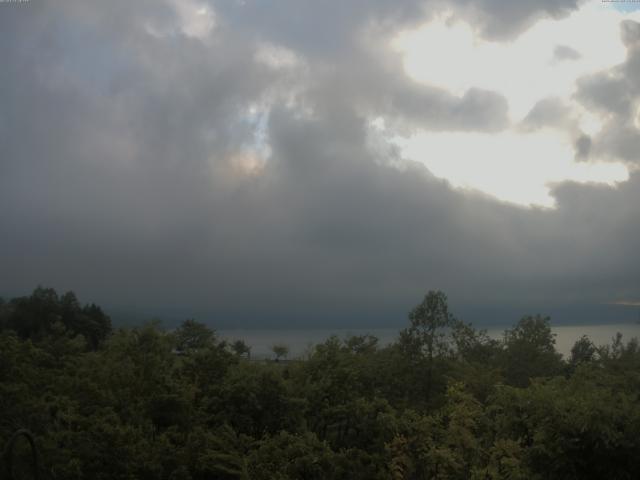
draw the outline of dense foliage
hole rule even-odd
[[[556,352],[548,318],[525,317],[499,341],[454,318],[449,311],[445,295],[432,291],[409,314],[409,325],[392,345],[379,346],[375,337],[330,338],[303,360],[251,361],[249,348],[241,341],[227,345],[203,324],[188,319],[175,331],[164,331],[157,323],[112,331],[109,319],[96,305],[81,306],[72,292],[59,296],[51,289],[37,288],[31,296],[0,303],[0,441],[5,442],[19,427],[33,431],[43,460],[42,473],[45,478],[72,479],[356,479],[636,479],[640,468],[640,349],[635,339],[625,344],[619,336],[608,346],[596,347],[585,336],[577,341],[567,361]]]

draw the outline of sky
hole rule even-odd
[[[121,315],[190,316],[222,326],[390,326],[406,322],[406,313],[431,289],[445,290],[454,309],[473,322],[492,323],[539,311],[569,322],[636,318],[640,300],[640,3],[567,0],[512,1],[502,0],[349,0],[152,0],[96,2],[33,0],[0,4],[0,296],[26,295],[38,284],[76,292],[82,301],[96,302]]]

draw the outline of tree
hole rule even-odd
[[[108,337],[112,330],[112,326],[110,317],[104,313],[102,308],[92,303],[88,305],[85,305],[82,310],[82,315],[84,319],[84,323],[81,329],[77,332],[85,336],[90,346],[94,349]]]
[[[515,386],[526,387],[531,378],[553,376],[559,374],[563,367],[561,356],[555,349],[555,334],[551,333],[550,318],[537,315],[523,317],[513,329],[506,330],[504,334],[505,349],[504,353],[503,366],[507,383]]]
[[[9,313],[7,306],[7,304],[4,299],[0,296],[0,331],[8,327],[6,326]]]
[[[211,424],[220,424],[227,423],[233,427],[236,432],[260,438],[265,434],[274,434],[282,430],[293,432],[301,429],[304,402],[291,394],[281,368],[271,363],[242,362],[229,368],[228,372],[206,401],[206,410]]]
[[[240,357],[246,354],[248,359],[252,358],[251,357],[251,347],[246,344],[243,340],[238,339],[234,341],[231,345],[231,349],[232,349],[234,353]]]
[[[462,321],[455,320],[451,328],[451,333],[454,347],[457,358],[469,362],[474,362],[486,364],[491,363],[500,351],[500,343],[498,340],[491,338],[485,330],[477,330],[469,323],[465,323]]]
[[[569,361],[570,365],[574,366],[574,367],[582,363],[594,361],[597,350],[595,346],[588,336],[584,335],[576,341],[571,350],[571,355]]]
[[[522,450],[519,456],[531,471],[523,478],[568,479],[637,479],[640,466],[640,411],[637,405],[637,389],[632,395],[614,391],[608,386],[599,372],[595,373],[588,368],[579,368],[576,374],[567,379],[561,376],[550,379],[535,380],[526,388],[515,388],[506,386],[498,390],[492,400],[493,405],[490,409],[490,426],[496,429],[495,438],[518,442]]]
[[[438,355],[445,353],[449,347],[446,337],[446,331],[451,329],[455,321],[448,308],[447,297],[442,291],[429,291],[421,302],[409,313],[410,327],[401,332],[400,339],[400,345],[410,357],[417,357],[418,363],[423,357],[426,361],[426,383],[425,395],[428,400],[433,392],[434,374],[434,358]]]
[[[71,291],[59,296],[54,289],[38,286],[29,297],[21,297],[12,299],[10,303],[0,310],[0,325],[13,330],[22,338],[29,338],[33,341],[42,341],[48,334],[58,338],[62,336],[73,337],[81,335],[85,338],[89,347],[94,350],[102,343],[111,332],[111,320],[99,307],[93,304],[82,307],[75,294]]]
[[[10,303],[10,314],[7,320],[7,327],[13,330],[22,338],[29,338],[36,341],[41,339],[49,332],[50,328],[56,321],[60,320],[60,306],[58,296],[54,289],[38,286],[29,297],[21,297],[12,299]]]
[[[412,338],[429,361],[432,361],[436,353],[440,353],[446,350],[447,344],[445,337],[444,329],[452,327],[454,322],[453,316],[449,313],[447,301],[447,297],[442,291],[429,291],[425,296],[422,302],[415,307],[409,314],[409,319],[411,323],[407,333]]]
[[[276,356],[276,361],[280,361],[280,358],[285,358],[288,356],[289,352],[289,348],[287,345],[283,344],[276,344],[272,346],[272,350],[273,352]]]
[[[345,339],[344,343],[347,348],[354,353],[359,354],[369,354],[375,352],[378,346],[379,341],[377,337],[370,335],[353,335]]]
[[[178,352],[185,354],[196,351],[213,345],[215,338],[215,332],[204,324],[196,321],[195,319],[188,319],[183,321],[180,327],[174,332],[175,338],[176,348]]]
[[[275,479],[282,480],[297,479],[320,480],[332,478],[336,478],[336,460],[335,455],[327,445],[311,433],[296,435],[285,432],[281,432],[276,435],[261,440],[259,446],[249,457],[249,477],[256,480],[271,480]]]

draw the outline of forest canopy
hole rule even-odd
[[[0,302],[0,447],[18,428],[32,431],[38,449],[40,478],[73,479],[401,479],[635,479],[640,468],[640,349],[636,338],[626,342],[618,334],[609,345],[596,346],[586,337],[579,338],[566,360],[557,352],[548,316],[525,316],[498,340],[456,318],[449,309],[445,293],[431,291],[408,313],[408,325],[391,344],[382,347],[374,336],[332,337],[314,347],[306,359],[288,359],[284,344],[273,345],[278,361],[251,359],[249,347],[242,340],[226,343],[210,327],[191,318],[175,330],[165,330],[157,321],[135,327],[114,329],[107,314],[97,304],[82,305],[71,291],[60,296],[53,289],[39,287],[29,296]],[[13,471],[17,478],[29,478],[29,444],[21,441],[15,446]]]

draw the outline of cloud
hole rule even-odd
[[[587,2],[576,0],[542,0],[534,2],[514,2],[507,0],[489,0],[471,1],[465,1],[455,2],[460,14],[476,25],[485,37],[496,40],[507,40],[514,37],[541,19],[550,18],[556,20],[565,18],[570,14],[577,10],[580,5]]]
[[[490,192],[499,199],[526,206],[534,205],[552,208],[557,204],[551,193],[551,184],[570,180],[582,182],[601,183],[611,186],[629,179],[628,172],[624,165],[600,162],[578,163],[574,161],[573,146],[565,137],[548,132],[528,133],[507,132],[493,135],[481,134],[423,133],[415,135],[405,140],[396,139],[406,157],[424,162],[435,175],[449,179],[454,187]],[[483,158],[478,159],[477,152],[482,152]]]
[[[421,83],[437,86],[459,94],[473,87],[498,92],[507,98],[512,119],[521,120],[539,100],[550,97],[568,97],[574,91],[576,80],[583,76],[610,68],[624,61],[626,52],[620,33],[620,22],[625,18],[622,13],[604,9],[593,3],[561,19],[545,19],[537,22],[510,42],[501,42],[484,39],[467,20],[462,20],[452,11],[445,11],[417,28],[404,31],[391,41],[403,56],[403,65],[408,75]],[[572,62],[554,62],[558,41],[569,39],[564,47],[574,49],[580,56]],[[599,35],[593,35],[593,27],[597,23]]]
[[[624,62],[607,69],[583,77],[579,79],[574,97],[584,107],[600,112],[605,120],[605,125],[591,136],[590,154],[622,161],[634,169],[638,166],[640,159],[637,152],[640,145],[638,110],[640,95],[640,53],[635,37],[640,23],[630,20],[624,20],[621,24],[621,35],[627,47],[627,54]]]
[[[585,69],[574,98],[566,83],[545,85],[525,99],[521,118],[512,117],[513,93],[523,89],[477,69],[494,67],[507,50],[496,38],[512,38],[517,49],[529,31],[548,17],[572,21],[573,2],[508,5],[503,2],[430,2],[284,2],[275,6],[266,2],[125,2],[116,0],[88,6],[85,2],[31,2],[27,8],[5,8],[0,19],[0,83],[0,219],[0,291],[6,294],[24,293],[39,283],[77,291],[81,298],[106,304],[147,306],[159,314],[177,310],[222,324],[326,323],[403,321],[407,310],[430,288],[445,289],[457,305],[489,305],[504,301],[523,310],[533,305],[602,303],[640,296],[636,256],[639,173],[599,170],[605,160],[633,162],[637,137],[633,110],[606,92],[606,79],[617,74],[625,98],[636,99],[638,82],[633,26],[627,24],[620,58],[596,53],[598,70]],[[425,83],[406,75],[403,55],[392,47],[391,40],[432,20],[439,24],[443,10],[455,12],[454,37],[464,17],[470,33],[488,52],[485,65],[457,66],[480,83],[448,78],[452,71],[440,72],[442,83]],[[524,184],[556,209],[524,208],[440,178],[454,153],[464,158],[464,175],[478,170],[489,184],[509,174],[512,202]],[[559,65],[551,66],[558,39],[548,39],[530,60],[542,70],[525,70],[542,78]],[[409,160],[397,140],[423,137],[425,153],[437,163]],[[561,64],[581,69],[592,61],[580,42],[568,44],[583,56]],[[610,22],[603,20],[602,45],[620,44],[620,29],[610,41]],[[588,152],[588,161],[573,162],[575,154]],[[586,128],[588,115],[596,116],[596,128]]]
[[[573,113],[570,105],[561,99],[556,97],[542,99],[537,102],[522,121],[522,127],[526,130],[534,130],[546,127],[569,127],[573,126],[574,122],[572,118]],[[575,126],[579,128],[577,124]]]
[[[551,188],[553,183],[565,181],[600,182],[611,185],[629,178],[623,160],[627,160],[635,142],[635,128],[617,127],[617,134],[605,126],[612,114],[626,118],[634,107],[634,93],[624,69],[634,55],[635,24],[622,13],[593,3],[564,16],[539,20],[509,42],[500,42],[482,37],[476,26],[454,9],[443,11],[416,28],[405,30],[391,39],[392,46],[402,55],[404,72],[411,78],[427,87],[436,87],[461,98],[480,88],[502,100],[503,118],[491,135],[432,134],[433,127],[423,125],[423,131],[387,132],[387,137],[395,138],[406,158],[423,163],[433,172],[460,188],[471,188],[524,205],[555,206]],[[611,134],[614,148],[602,147]],[[603,34],[596,38],[592,33],[595,23]],[[492,123],[485,120],[479,122],[490,132]],[[484,105],[480,110],[486,113],[496,110]],[[624,149],[624,154],[611,155],[614,149]],[[558,42],[567,40],[569,44],[558,46]],[[420,109],[420,102],[408,102]],[[455,123],[460,131],[464,121]],[[572,59],[558,62],[559,57]],[[500,172],[499,176],[488,172]]]
[[[620,300],[622,301],[618,301],[611,303],[614,305],[629,306],[636,307],[640,307],[640,301],[626,300]]]
[[[568,61],[580,59],[582,56],[578,51],[572,48],[565,45],[559,45],[554,48],[553,55],[554,59],[560,61]]]

